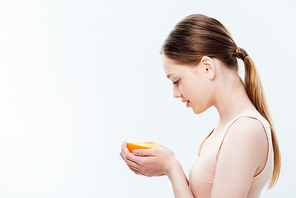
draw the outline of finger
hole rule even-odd
[[[144,174],[144,172],[143,172],[138,164],[128,160],[127,162],[127,166],[134,172],[137,174],[145,175]]]
[[[161,145],[153,141],[149,141],[144,143],[152,144]]]
[[[126,142],[127,141],[123,142],[121,146],[121,150],[125,153],[130,153],[130,152],[127,146]]]
[[[145,173],[138,164],[132,163],[127,163],[128,167],[134,172],[137,174],[146,175]]]
[[[143,172],[138,170],[131,167],[129,167],[131,171],[133,171],[135,174],[140,175],[145,175]]]
[[[127,153],[126,150],[122,149],[124,150],[121,150],[120,154],[124,161],[126,161],[126,157]]]
[[[134,170],[132,170],[135,174],[140,175],[146,176],[142,173]]]
[[[129,164],[133,164],[133,166],[139,166],[140,163],[137,161],[139,161],[138,157],[133,156],[133,154],[132,154],[126,157],[126,163]]]
[[[123,149],[127,148],[127,146],[126,141],[124,141],[121,146],[121,150],[125,150]]]
[[[158,149],[135,149],[133,152],[134,155],[137,156],[146,157],[151,156],[155,156],[156,154],[156,150]]]
[[[155,144],[161,146],[163,148],[167,148],[161,144],[157,143],[153,141],[149,141],[145,143]]]
[[[130,169],[134,171],[136,171],[142,173],[144,172],[136,165],[134,164],[127,164]]]
[[[136,161],[138,160],[134,155],[130,153],[130,154],[127,155],[129,156],[125,156],[125,160],[126,164],[130,167],[134,167],[138,169],[139,169],[139,163]]]
[[[126,161],[126,160],[123,154],[122,153],[121,151],[120,155],[123,160]]]
[[[134,163],[139,164],[137,162],[138,160],[134,154],[130,153],[130,152],[125,150],[122,155],[123,155],[124,158],[126,163],[128,163],[128,161],[132,161]]]
[[[123,144],[122,146],[121,155],[124,161],[126,161],[127,156],[126,158],[126,156],[130,154],[131,154],[127,147],[125,147],[127,146]]]
[[[156,144],[156,143],[152,141],[147,141],[149,142],[144,142],[147,143],[152,144]]]
[[[134,161],[136,160],[131,158],[136,157],[131,153],[130,153],[128,149],[123,149],[125,150],[122,150],[120,154],[124,161],[127,161],[127,158],[129,158],[133,160]]]

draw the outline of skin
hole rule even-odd
[[[189,106],[195,114],[199,114],[205,111],[212,106],[216,108],[220,117],[214,132],[208,139],[203,149],[206,149],[211,142],[221,130],[233,117],[246,110],[256,110],[246,94],[244,86],[237,72],[226,67],[220,60],[204,56],[198,65],[179,65],[162,55],[162,60],[164,71],[167,76],[173,83],[173,97],[180,98],[182,102],[188,102]],[[240,198],[247,197],[248,191],[253,177],[261,171],[264,167],[267,155],[268,144],[263,127],[259,121],[249,118],[243,117],[233,124],[229,130],[225,139],[219,155],[211,196],[213,198]],[[139,149],[130,154],[125,141],[121,147],[121,156],[131,170],[136,174],[148,176],[160,176],[167,175],[171,182],[174,192],[175,198],[189,198],[194,197],[190,189],[188,180],[180,164],[172,151],[162,145],[163,149]]]

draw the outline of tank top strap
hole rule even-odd
[[[221,132],[222,132],[222,141],[220,138],[220,144],[217,151],[216,156],[216,161],[218,161],[218,159],[222,145],[226,136],[228,131],[233,124],[239,119],[243,117],[247,117],[258,120],[262,125],[264,128],[265,133],[268,141],[268,145],[270,144],[271,136],[270,138],[270,133],[266,132],[270,130],[268,122],[262,117],[260,113],[254,110],[247,110],[242,112],[236,116],[225,126]]]

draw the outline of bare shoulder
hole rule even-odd
[[[237,196],[234,197],[246,197],[251,183],[254,176],[258,174],[264,167],[268,149],[268,144],[264,127],[259,120],[248,117],[241,117],[232,124],[229,129],[221,145],[217,158],[217,164],[214,182],[212,192],[213,197],[221,197],[221,193],[226,195],[232,194]]]
[[[262,124],[259,120],[253,118],[247,117],[241,117],[232,124],[227,133],[224,140],[222,147],[221,152],[225,151],[234,154],[233,152],[237,154],[241,154],[243,156],[237,156],[238,158],[242,157],[246,159],[248,158],[254,160],[258,163],[264,164],[268,148],[268,143],[266,133],[264,128]],[[231,152],[231,149],[235,149],[233,150]]]
[[[242,117],[235,121],[229,129],[227,136],[234,138],[237,140],[243,140],[244,142],[249,141],[254,144],[254,143],[259,142],[266,142],[266,133],[264,128],[261,122],[258,120],[254,118],[246,117]]]

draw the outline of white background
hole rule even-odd
[[[191,13],[199,13],[217,18],[229,29],[239,47],[244,47],[255,62],[259,70],[276,127],[282,154],[282,172],[277,186],[272,190],[263,190],[262,198],[285,197],[296,197],[295,181],[296,173],[295,167],[296,135],[295,121],[296,107],[295,81],[296,33],[295,23],[296,17],[296,1],[292,0],[239,1],[233,0],[180,1],[170,0],[152,0],[148,1],[130,0],[91,0],[77,1],[63,0],[34,1],[0,0],[0,198],[24,197],[41,198],[52,197],[56,198],[117,197],[123,198],[138,197],[173,197],[171,185],[167,177],[156,177],[148,178],[135,175],[128,169],[119,156],[121,141],[154,141],[165,145],[173,150],[188,174],[190,164],[200,143],[215,125],[218,120],[218,115],[213,107],[201,115],[196,115],[182,103],[172,97],[172,83],[165,78],[159,53],[161,45],[176,23]]]

